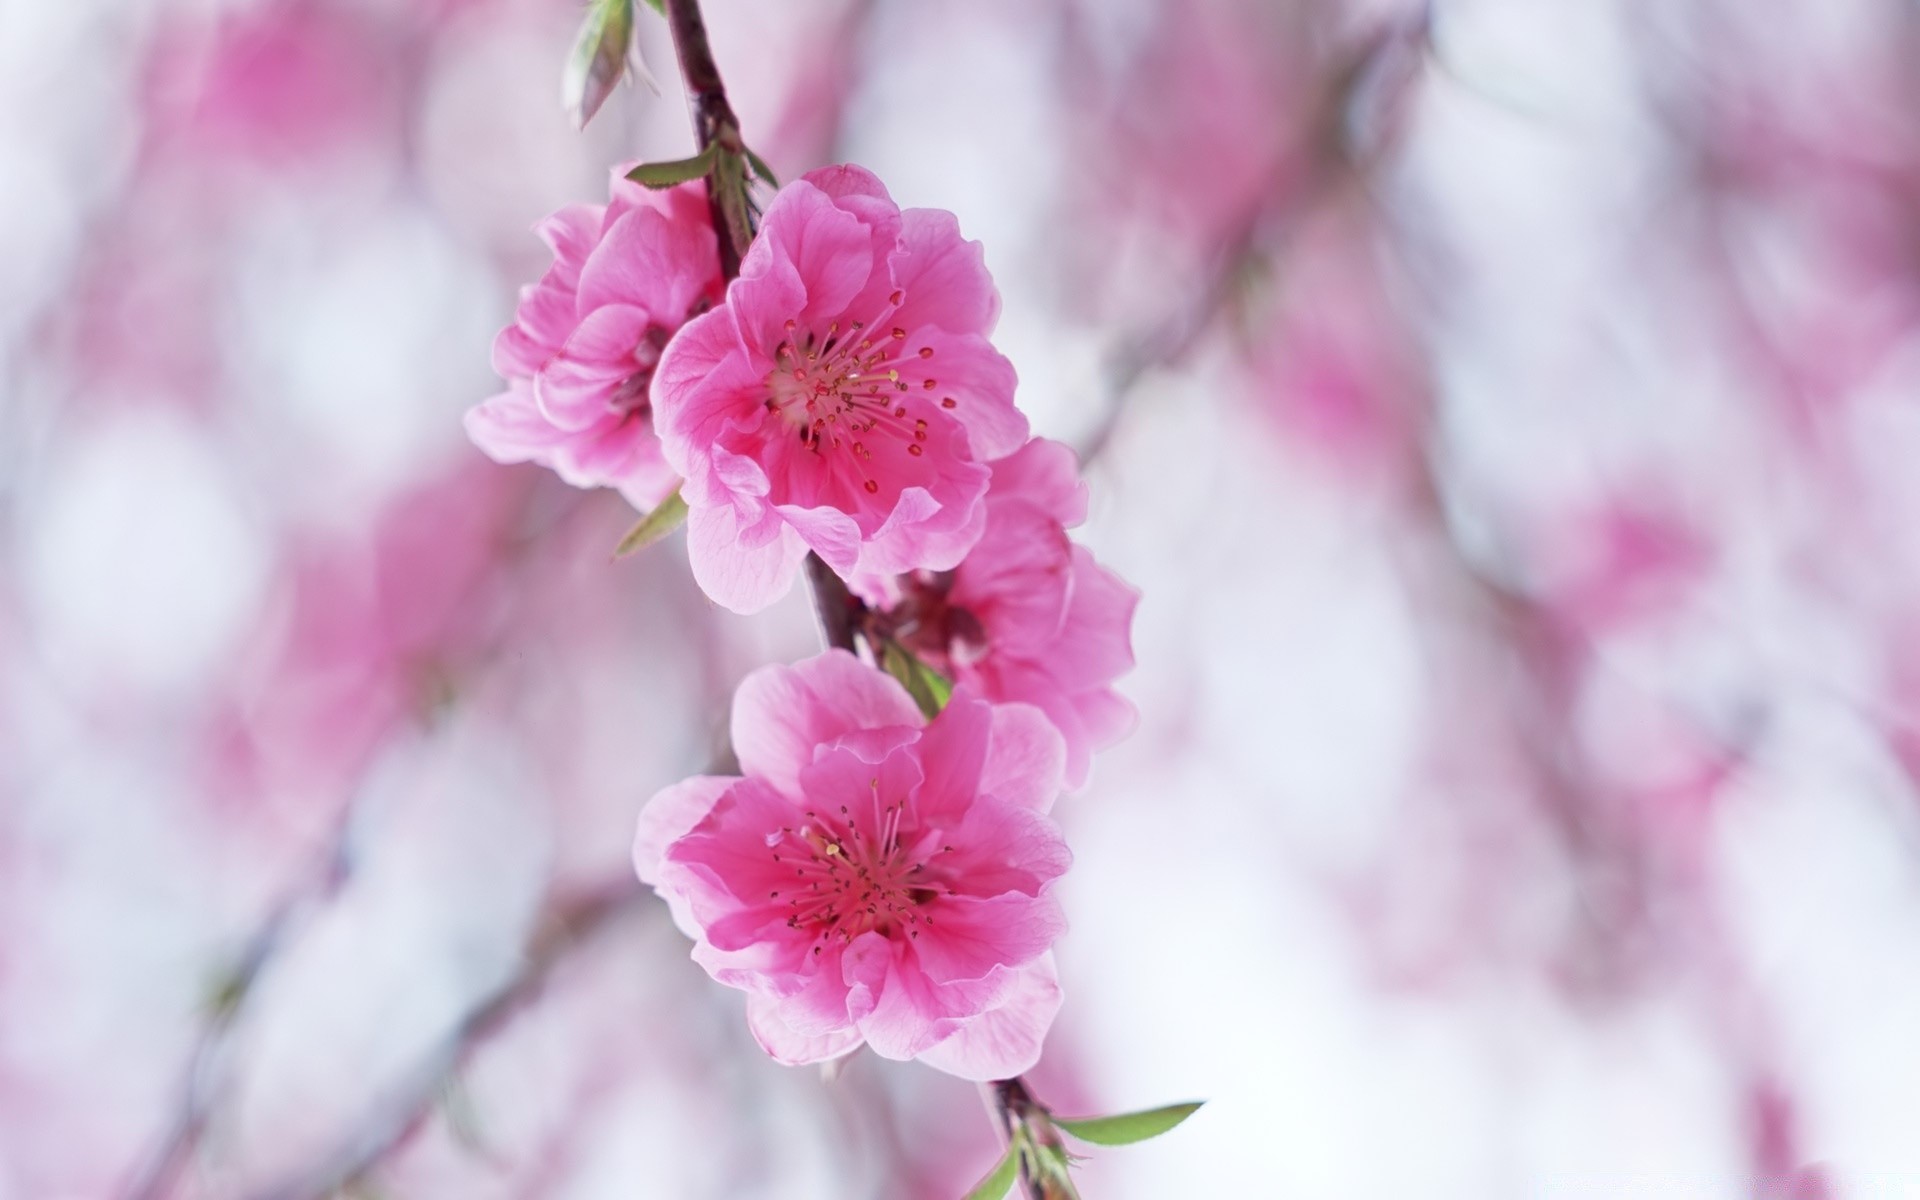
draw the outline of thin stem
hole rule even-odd
[[[720,155],[708,185],[709,206],[718,241],[723,277],[729,281],[736,277],[753,232],[747,209],[738,122],[728,100],[725,87],[712,52],[698,0],[665,0],[666,15],[689,98],[696,136],[701,150],[716,143],[728,153]]]
[[[1036,1101],[1020,1076],[984,1085],[1007,1140],[1012,1144],[1016,1129],[1031,1126],[1029,1145],[1046,1144],[1055,1139],[1045,1108]],[[1049,1200],[1048,1184],[1028,1148],[1022,1148],[1019,1158],[1019,1177],[1022,1188],[1030,1200]]]
[[[851,652],[855,651],[855,636],[859,619],[865,608],[863,602],[851,594],[846,584],[817,554],[809,553],[806,562],[807,573],[813,595],[816,614],[823,638],[827,645]]]

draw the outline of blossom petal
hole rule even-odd
[[[814,761],[817,748],[856,731],[894,727],[921,728],[926,720],[898,682],[844,651],[834,650],[792,666],[776,664],[754,671],[742,681],[734,697],[731,732],[734,749],[744,772],[763,779],[788,795],[800,795],[800,771]]]
[[[992,707],[964,688],[955,693],[940,713],[931,721],[918,743],[924,778],[916,798],[916,808],[929,823],[948,819],[948,815],[962,813],[980,792],[981,772],[987,757],[993,723]]]
[[[900,360],[897,372],[911,394],[933,397],[965,427],[974,457],[983,461],[1001,458],[1018,450],[1030,439],[1027,418],[1015,405],[1017,378],[1013,365],[980,334],[952,333],[937,327],[921,327],[910,333],[906,344],[915,351]]]
[[[747,1017],[750,1029],[756,1041],[775,1061],[788,1065],[805,1065],[837,1058],[857,1048],[863,1039],[858,1028],[850,1023],[828,1032],[803,1032],[789,1023],[790,1007],[777,999],[751,993],[747,1000]]]
[[[790,591],[807,547],[797,534],[783,524],[756,544],[750,544],[731,507],[690,506],[688,525],[689,561],[696,581],[711,600],[737,613],[749,615],[767,607]]]
[[[635,353],[652,321],[646,310],[628,305],[612,305],[590,312],[575,329],[559,352],[534,376],[535,399],[546,418],[561,429],[576,430],[590,426],[606,415],[612,398],[641,369]]]
[[[894,283],[905,293],[894,319],[905,326],[936,326],[957,334],[990,334],[1000,312],[1000,299],[986,267],[982,244],[961,237],[956,216],[948,211],[909,208],[901,213],[901,234],[904,252],[894,258]]]
[[[614,303],[644,308],[663,327],[683,320],[705,289],[706,282],[718,273],[717,242],[711,225],[683,228],[653,209],[638,209],[618,217],[607,229],[581,270],[578,292],[581,311],[590,312]]]
[[[1015,1077],[1032,1069],[1039,1061],[1045,1037],[1064,1000],[1051,952],[1022,969],[1017,980],[997,1006],[962,1023],[955,1032],[920,1054],[920,1060],[935,1068],[964,1079],[982,1082]]]
[[[853,990],[867,989],[874,996],[871,1008],[859,1021],[859,1028],[871,1048],[882,1057],[898,1061],[910,1060],[948,1036],[956,1026],[954,1019],[942,1014],[930,982],[917,970],[903,967],[897,946],[876,934],[867,934],[849,949],[848,958],[853,959],[855,949],[864,949],[863,979]],[[877,974],[884,980],[876,986],[869,981]]]
[[[657,793],[641,811],[632,850],[632,863],[641,882],[658,888],[666,851],[669,845],[685,835],[704,818],[724,793],[740,780],[735,777],[700,777],[690,778]],[[676,925],[690,936],[700,938],[701,931],[682,893],[676,889],[660,889]]]
[[[1077,455],[1071,448],[1055,440],[1035,437],[1011,454],[991,463],[993,477],[989,501],[1017,500],[1033,504],[1066,527],[1075,527],[1085,520],[1088,502],[1088,487],[1081,477]]]
[[[980,792],[1006,803],[1042,812],[1048,811],[1062,786],[1066,752],[1062,736],[1040,709],[1024,703],[994,705],[992,715],[992,732],[979,786]]]
[[[545,419],[534,402],[530,387],[517,380],[508,391],[492,397],[466,412],[463,423],[470,438],[481,451],[496,462],[507,464],[540,460],[569,436]]]
[[[682,475],[692,478],[730,422],[751,413],[754,403],[744,392],[755,383],[729,310],[719,309],[697,316],[681,328],[663,350],[650,385],[649,397],[655,422],[668,462]]]

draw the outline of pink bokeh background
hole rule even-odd
[[[872,168],[902,203],[952,209],[985,250],[1005,305],[997,334],[1035,431],[1080,447],[1093,501],[1079,540],[1143,592],[1126,692],[1141,724],[1056,811],[1074,851],[1057,959],[1066,1000],[1034,1084],[1064,1113],[1209,1099],[1177,1133],[1088,1163],[1088,1196],[1920,1198],[1920,471],[1920,18],[1910,3],[1173,0],[706,0],[715,47],[748,138],[784,178],[843,159]],[[71,0],[0,7],[0,1132],[0,1200],[112,1197],[958,1197],[995,1156],[994,1129],[970,1084],[861,1056],[835,1079],[770,1063],[627,862],[636,813],[653,791],[723,759],[728,697],[746,671],[817,649],[804,595],[740,618],[700,595],[681,539],[611,562],[633,512],[618,495],[487,462],[463,435],[461,412],[498,388],[487,349],[549,257],[531,225],[562,204],[603,201],[609,163],[685,155],[693,141],[660,20],[636,20],[658,90],[622,89],[581,135],[562,111],[559,74],[579,13],[571,0]]]

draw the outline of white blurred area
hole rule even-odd
[[[873,168],[903,204],[949,207],[985,249],[1005,300],[999,334],[1036,430],[1085,448],[1095,516],[1079,536],[1144,593],[1135,630],[1137,729],[1058,810],[1072,843],[1062,1012],[1034,1086],[1064,1114],[1209,1100],[1163,1140],[1091,1155],[1087,1197],[1920,1198],[1920,651],[1920,474],[1920,13],[1901,0],[1825,4],[1084,0],[704,0],[746,137],[786,176],[845,159]],[[568,0],[71,0],[0,5],[0,1100],[0,1197],[959,1197],[994,1158],[994,1127],[968,1084],[862,1055],[835,1081],[771,1064],[626,864],[633,817],[649,794],[722,756],[727,698],[743,672],[817,647],[803,594],[752,620],[717,611],[692,586],[678,541],[610,563],[632,514],[617,497],[482,459],[458,419],[493,388],[489,341],[546,259],[529,226],[559,204],[602,200],[611,162],[684,155],[692,141],[664,28],[637,14],[658,91],[623,89],[582,135],[568,127],[557,85],[579,10]]]

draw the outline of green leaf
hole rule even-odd
[[[1140,1142],[1167,1132],[1180,1124],[1201,1107],[1204,1102],[1188,1102],[1149,1110],[1110,1116],[1075,1119],[1052,1118],[1053,1124],[1084,1141],[1098,1145],[1117,1146]]]
[[[592,0],[562,74],[562,100],[577,129],[582,129],[601,107],[626,72],[631,41],[633,18],[632,0]]]
[[[929,719],[935,717],[944,707],[951,695],[953,686],[950,680],[924,663],[896,642],[886,641],[882,653],[882,667],[905,687],[909,694]]]
[[[624,557],[658,541],[674,530],[685,520],[688,509],[677,488],[653,510],[641,518],[621,539],[614,551],[614,558]]]
[[[778,179],[765,161],[751,149],[743,147],[743,152],[747,161],[755,174],[770,187],[777,189],[779,185]]]
[[[1010,1145],[999,1161],[979,1183],[966,1194],[965,1200],[1003,1200],[1015,1181],[1018,1169],[1020,1145],[1017,1141]]]
[[[666,15],[665,4],[664,0],[646,0],[646,2],[653,10],[664,18]]]
[[[643,163],[627,173],[626,178],[652,189],[663,189],[706,176],[713,171],[718,151],[716,144],[711,144],[691,158],[653,163]]]

